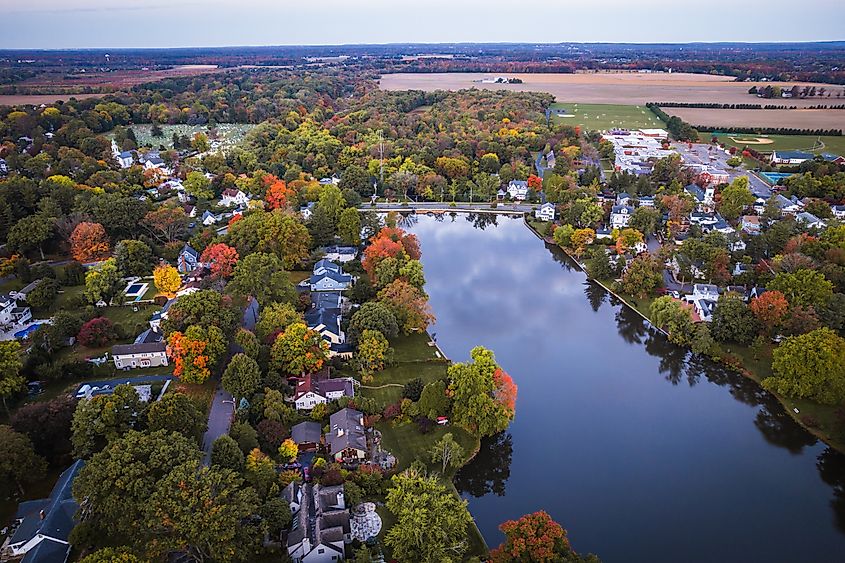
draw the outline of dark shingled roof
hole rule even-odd
[[[163,342],[154,342],[150,343],[135,344],[121,345],[114,345],[112,348],[112,356],[144,353],[163,352],[166,350],[166,344]]]
[[[322,428],[319,423],[311,421],[304,421],[292,427],[291,432],[291,436],[294,442],[298,444],[309,443],[319,444],[322,434]]]

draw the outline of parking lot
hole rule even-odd
[[[749,179],[749,187],[754,194],[765,199],[771,196],[771,190],[762,179],[742,168],[733,169],[727,165],[727,160],[732,157],[728,152],[715,145],[703,143],[697,143],[690,145],[686,143],[673,142],[672,146],[680,153],[685,163],[704,165],[727,172],[731,181],[741,176],[747,175]]]

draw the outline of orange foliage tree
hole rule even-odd
[[[542,178],[533,174],[528,176],[527,183],[530,188],[536,191],[542,190],[543,182]]]
[[[390,309],[406,334],[416,331],[426,330],[428,326],[435,321],[435,317],[430,308],[426,294],[419,289],[400,278],[395,280],[383,288],[378,294],[378,299]]]
[[[516,520],[509,520],[500,525],[500,529],[505,535],[505,541],[491,552],[491,562],[496,563],[508,563],[518,561],[529,561],[539,563],[551,563],[557,561],[569,561],[582,560],[575,557],[566,535],[566,530],[557,523],[544,511],[540,511],[526,515]]]
[[[204,353],[207,346],[206,342],[199,340],[193,340],[187,337],[181,332],[176,332],[171,334],[168,340],[167,353],[174,364],[173,375],[188,383],[195,383],[200,384],[204,382],[210,377],[209,358]]]
[[[517,386],[509,374],[499,367],[495,371],[493,375],[494,387],[494,397],[500,404],[510,411],[512,417],[515,412],[515,406],[517,395]]]
[[[236,249],[224,243],[216,243],[205,248],[200,258],[200,262],[208,265],[214,278],[228,278],[232,276],[234,269],[239,259],[238,253]]]
[[[90,262],[104,259],[108,256],[110,249],[109,240],[102,225],[98,223],[86,222],[81,222],[75,228],[70,237],[71,252],[74,259],[80,262]]]
[[[270,210],[271,209],[285,208],[292,204],[295,199],[296,195],[294,190],[287,186],[286,182],[268,174],[263,181],[268,185],[265,196],[265,200]]]
[[[408,234],[398,227],[384,227],[371,240],[371,245],[365,249],[363,266],[372,280],[374,277],[376,268],[381,261],[389,257],[399,258],[403,253],[411,260],[419,260],[421,254],[417,237],[412,234]]]
[[[755,298],[750,302],[749,307],[751,311],[766,331],[767,334],[771,334],[774,330],[785,318],[789,309],[789,303],[785,296],[782,292],[775,290],[770,290]]]

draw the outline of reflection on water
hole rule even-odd
[[[474,461],[459,472],[456,482],[488,543],[496,546],[502,537],[497,527],[502,521],[544,508],[567,528],[576,550],[597,553],[606,561],[835,561],[845,552],[845,457],[825,447],[795,423],[773,398],[752,381],[676,346],[592,282],[558,249],[543,244],[517,219],[480,214],[458,217],[448,214],[436,217],[413,217],[410,228],[420,239],[432,308],[436,311],[438,342],[452,359],[463,362],[474,345],[488,346],[519,386],[516,418],[507,432],[484,441]]]

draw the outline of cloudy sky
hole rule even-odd
[[[1,48],[153,47],[428,42],[592,42],[799,41],[845,39],[845,14],[840,0],[707,0],[700,2],[678,0],[365,0],[0,0]]]

